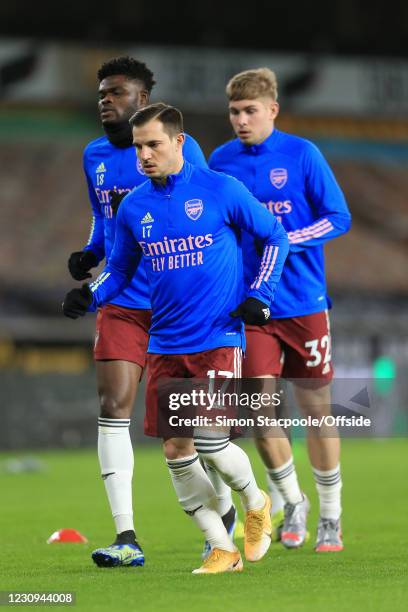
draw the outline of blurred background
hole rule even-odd
[[[329,293],[333,299],[332,322],[336,376],[376,380],[376,390],[384,407],[384,418],[377,435],[403,435],[407,434],[408,376],[408,64],[408,4],[372,1],[369,5],[351,0],[329,2],[323,10],[312,9],[310,3],[273,6],[266,2],[253,2],[246,7],[211,1],[202,6],[185,2],[149,5],[131,0],[118,0],[114,3],[28,3],[17,0],[0,6],[0,245],[0,400],[2,415],[0,448],[11,449],[81,446],[95,444],[98,408],[92,358],[94,316],[74,322],[61,317],[61,302],[67,290],[74,284],[67,271],[67,256],[87,243],[91,215],[82,168],[82,150],[90,140],[103,134],[96,113],[97,88],[96,71],[104,60],[127,53],[147,63],[158,81],[151,100],[175,104],[184,112],[186,130],[198,140],[206,154],[231,137],[224,94],[225,83],[237,71],[266,65],[278,73],[280,110],[277,127],[313,140],[327,157],[348,200],[353,217],[352,232],[326,246]],[[143,390],[139,395],[133,433],[142,439]]]

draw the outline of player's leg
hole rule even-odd
[[[145,420],[145,433],[151,436],[164,438],[164,452],[177,497],[183,509],[190,515],[206,537],[213,543],[214,552],[195,573],[218,573],[228,571],[241,571],[242,561],[240,555],[229,536],[217,511],[217,501],[215,491],[200,462],[191,437],[192,429],[171,428],[170,417],[169,402],[169,394],[175,389],[171,379],[183,378],[189,375],[181,355],[170,355],[148,354],[147,359],[146,407]]]
[[[272,522],[276,531],[280,530],[280,540],[288,548],[297,548],[304,544],[307,537],[306,521],[309,508],[309,503],[307,498],[300,488],[295,468],[290,442],[281,427],[270,427],[257,431],[255,437],[256,446],[265,466],[268,478],[277,489],[284,502],[283,511],[279,513],[279,509],[272,508]],[[269,377],[263,377],[265,386],[264,390],[270,395],[273,388],[271,385],[272,381]],[[268,416],[275,417],[274,410],[268,410]]]
[[[215,490],[218,503],[218,511],[228,532],[232,538],[236,537],[243,537],[244,528],[242,523],[238,518],[238,514],[232,499],[232,491],[221,475],[211,463],[206,463],[203,461],[204,468]],[[205,541],[202,557],[206,558],[211,551],[210,542]],[[239,378],[241,374],[239,370],[241,364],[235,363],[234,377]],[[236,531],[237,524],[241,534],[237,536]]]
[[[271,530],[270,521],[270,499],[258,486],[247,454],[237,445],[229,441],[228,437],[223,439],[215,439],[211,441],[209,437],[201,435],[194,438],[194,443],[197,451],[206,464],[217,470],[228,486],[238,494],[246,512],[245,529],[245,557],[251,561],[259,561],[266,553],[269,547]]]
[[[271,499],[272,507],[271,511],[272,529],[272,542],[278,542],[281,540],[281,536],[284,524],[284,512],[285,500],[281,493],[277,484],[266,466],[266,477],[268,493]],[[275,407],[276,418],[283,418],[288,417],[286,395],[282,394],[280,405]],[[281,378],[276,378],[276,389],[285,388],[285,381]],[[291,444],[289,432],[289,428],[284,430],[285,435]],[[259,447],[258,451],[261,455],[261,450]]]
[[[251,561],[259,561],[266,553],[270,544],[270,501],[267,495],[259,489],[247,454],[239,446],[229,441],[229,434],[205,429],[195,432],[194,440],[195,448],[204,462],[209,466],[217,471],[227,485],[233,490],[237,492],[246,511],[245,532],[245,557]],[[198,377],[212,377],[221,378],[229,376],[239,378],[241,363],[241,349],[237,347],[224,347],[215,350],[203,352],[198,356],[189,356],[188,365],[191,372]]]
[[[231,489],[224,481],[218,472],[209,464],[204,464],[203,466],[215,490],[217,498],[217,510],[221,517],[226,517],[230,514],[232,514],[233,506],[232,493]]]
[[[217,498],[213,487],[200,461],[192,440],[187,438],[174,438],[163,441],[163,448],[173,485],[179,502],[184,511],[190,516],[210,544],[212,551],[201,567],[192,573],[219,573],[227,571],[241,571],[243,566],[240,553],[233,543],[217,511]]]
[[[244,528],[243,523],[239,521],[237,510],[233,502],[231,489],[224,481],[220,474],[212,465],[208,464],[201,460],[201,462],[215,490],[217,501],[217,510],[226,528],[228,533],[233,540],[238,537],[244,537]],[[211,551],[211,547],[210,542],[206,540],[203,547],[202,558],[206,559],[209,555]],[[239,534],[236,533],[238,526]]]
[[[280,533],[280,539],[285,546],[292,548],[301,546],[307,537],[306,520],[309,507],[309,502],[300,489],[294,464],[290,442],[280,426],[256,430],[255,441],[257,448],[266,468],[268,481],[273,485],[272,491],[275,499],[272,498],[272,536],[277,540]],[[247,352],[243,367],[244,379],[264,379],[262,391],[271,395],[277,390],[275,381],[281,374],[283,362],[283,356],[282,345],[276,327],[276,322],[273,321],[264,327],[246,326]],[[268,408],[268,416],[272,417],[276,416],[276,409],[272,406]]]
[[[284,508],[285,502],[277,486],[269,474],[266,468],[266,477],[267,489],[271,502],[271,529],[272,527],[271,536],[272,542],[280,542],[284,523]]]
[[[112,545],[94,551],[92,557],[99,566],[110,567],[118,565],[144,565],[144,555],[136,539],[133,519],[132,484],[134,459],[129,430],[131,417],[139,382],[143,369],[147,344],[147,331],[150,315],[147,311],[128,310],[108,305],[98,314],[97,335],[95,350],[97,382],[100,405],[100,416],[98,420],[98,454],[101,472],[115,526],[116,538]]]
[[[342,483],[340,467],[340,440],[335,426],[323,426],[319,428],[308,428],[307,435],[308,452],[319,498],[320,511],[316,547],[316,552],[335,552],[343,549],[340,519],[341,515],[341,493]],[[330,383],[318,389],[306,389],[294,384],[295,397],[302,414],[320,418],[331,414],[330,405],[331,398],[330,393]]]
[[[331,341],[329,320],[327,311],[317,313],[288,321],[287,340],[293,345],[287,352],[287,361],[284,367],[293,381],[296,401],[303,415],[320,418],[331,414],[330,382],[333,375],[331,360]],[[308,451],[319,497],[320,515],[316,547],[317,551],[337,551],[343,548],[340,522],[341,502],[340,443],[337,430],[334,426],[325,425],[320,428],[308,428],[307,433]]]
[[[130,421],[142,368],[137,364],[125,361],[117,360],[113,361],[96,361],[96,367],[100,405],[100,416],[98,420],[98,453],[101,470],[115,525],[117,535],[130,531],[134,532],[132,501],[132,481],[134,461],[132,445],[129,431]]]

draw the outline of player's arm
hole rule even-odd
[[[187,134],[183,148],[183,155],[186,160],[190,163],[196,166],[200,167],[207,168],[207,162],[203,152],[196,140]]]
[[[315,214],[315,220],[310,224],[288,232],[291,252],[297,252],[307,248],[320,245],[348,231],[351,225],[351,216],[344,196],[329,165],[321,153],[314,145],[310,144],[305,152],[303,162],[305,182],[306,197],[313,207]]]
[[[76,280],[83,280],[92,276],[89,272],[91,268],[96,267],[105,256],[104,237],[104,217],[92,183],[86,169],[86,162],[84,157],[84,170],[88,188],[89,199],[92,207],[92,219],[90,232],[87,244],[81,251],[71,253],[68,262],[68,268],[72,277]]]
[[[263,243],[263,249],[260,266],[257,274],[247,293],[247,299],[233,312],[231,316],[241,316],[246,323],[258,325],[265,324],[269,318],[269,306],[273,298],[275,288],[280,279],[289,248],[287,235],[282,225],[260,203],[247,189],[244,185],[235,179],[229,178],[230,203],[229,214],[232,224],[248,232]]]
[[[84,315],[88,311],[94,311],[99,307],[115,298],[129,283],[133,277],[139,264],[142,254],[141,248],[136,240],[126,219],[126,207],[121,207],[118,212],[114,246],[107,264],[102,272],[91,285],[84,284],[81,289],[73,289],[67,295],[63,304],[63,311],[66,317],[73,318]]]

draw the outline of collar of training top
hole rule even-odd
[[[275,127],[272,132],[262,143],[258,144],[251,145],[247,145],[241,142],[241,148],[247,153],[255,155],[263,153],[269,151],[273,150],[275,148],[279,132]]]
[[[193,168],[192,164],[191,164],[184,159],[183,162],[183,166],[179,173],[171,174],[166,177],[166,183],[167,184],[163,185],[153,179],[150,179],[152,187],[155,191],[159,191],[166,192],[172,190],[176,186],[180,184],[185,183],[189,181],[192,173]]]

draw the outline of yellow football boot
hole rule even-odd
[[[228,572],[239,572],[243,570],[243,562],[239,551],[233,552],[214,548],[209,555],[204,561],[201,567],[192,571],[193,574],[214,574]]]
[[[263,491],[261,491],[265,501],[264,507],[259,510],[250,510],[246,512],[244,546],[245,557],[248,561],[255,562],[261,560],[268,550],[271,543],[271,519],[270,515],[271,503],[269,496]]]

